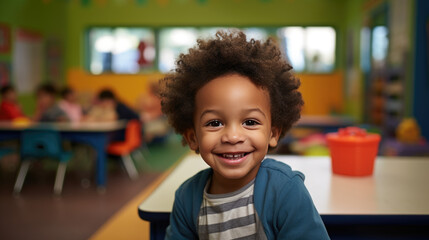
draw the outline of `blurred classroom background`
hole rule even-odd
[[[195,45],[197,39],[211,37],[219,29],[240,28],[251,38],[260,39],[275,38],[300,79],[305,105],[302,118],[272,153],[299,155],[329,155],[325,134],[349,126],[357,126],[382,135],[378,155],[397,156],[429,156],[429,74],[427,70],[429,66],[429,1],[422,0],[136,0],[0,0],[0,85],[2,89],[0,113],[0,146],[0,239],[25,239],[32,237],[47,239],[86,239],[91,237],[128,203],[137,197],[164,172],[190,151],[181,145],[181,140],[168,125],[160,110],[159,100],[156,96],[158,79],[174,68],[175,58]],[[131,159],[121,161],[121,152],[108,152],[106,165],[107,185],[95,181],[97,153],[90,144],[65,139],[61,147],[72,152],[67,168],[61,195],[54,198],[51,194],[58,163],[44,158],[33,163],[19,195],[12,195],[22,159],[19,140],[4,137],[13,129],[20,129],[38,122],[86,124],[116,122],[138,120],[140,140],[130,151]],[[118,141],[125,141],[128,135],[124,127]],[[135,179],[134,166],[139,176]]]

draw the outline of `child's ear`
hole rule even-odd
[[[281,131],[280,129],[276,127],[272,127],[271,130],[271,134],[269,142],[269,146],[272,148],[276,147],[278,143],[279,138]]]
[[[198,151],[199,148],[198,143],[194,129],[188,129],[183,136],[190,148],[195,151]]]

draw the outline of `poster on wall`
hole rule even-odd
[[[47,80],[57,86],[61,85],[62,79],[61,80],[62,66],[62,52],[61,43],[58,39],[52,38],[48,38],[46,41],[45,51],[45,55],[46,69]]]
[[[33,93],[36,87],[42,82],[43,70],[43,43],[41,35],[35,32],[22,29],[17,29],[15,32],[15,43],[13,44],[12,71],[15,82],[15,87],[18,93],[24,94]]]
[[[7,62],[0,62],[0,87],[7,85],[10,83],[10,64]]]
[[[4,53],[2,54],[9,53],[10,51],[10,44],[11,40],[10,33],[10,27],[4,24],[0,24],[0,53]]]

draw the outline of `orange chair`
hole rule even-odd
[[[113,142],[109,144],[107,149],[107,153],[111,155],[120,156],[122,160],[126,170],[128,174],[131,179],[135,179],[139,176],[136,168],[130,155],[136,150],[141,147],[142,143],[141,124],[139,120],[130,120],[127,124],[125,131],[125,140],[122,142]]]

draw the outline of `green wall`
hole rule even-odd
[[[0,0],[0,23],[7,24],[11,29],[12,47],[10,53],[4,54],[0,54],[0,61],[12,62],[11,59],[11,55],[13,47],[14,30],[18,28],[34,31],[40,34],[45,38],[55,38],[64,44],[67,32],[65,27],[67,19],[66,15],[67,1],[50,0],[52,1],[34,0]],[[27,94],[25,95],[20,95],[19,100],[25,113],[31,115],[35,107],[33,94]],[[63,48],[63,53],[65,56],[65,45]],[[13,76],[11,76],[12,84],[13,82]]]
[[[361,21],[361,15],[362,3],[366,0],[214,0],[148,0],[144,1],[128,0],[35,0],[0,0],[0,22],[9,24],[13,29],[18,27],[39,32],[46,37],[56,37],[64,43],[64,69],[83,69],[85,62],[84,41],[85,31],[91,26],[147,26],[156,28],[170,26],[272,26],[305,25],[303,26],[320,25],[333,26],[337,31],[337,68],[341,70],[345,69],[346,34],[351,25],[353,27]],[[27,113],[35,107],[31,96],[21,96]],[[10,60],[10,55],[0,55],[0,60]],[[359,41],[354,41],[355,46]],[[354,55],[358,57],[358,53]]]
[[[362,121],[363,107],[364,96],[363,95],[363,87],[360,65],[360,30],[361,32],[364,16],[362,11],[365,0],[347,0],[345,10],[346,15],[345,19],[346,25],[343,44],[344,44],[344,76],[345,97],[346,95],[345,102],[346,108],[345,113],[355,118],[358,122]]]
[[[139,5],[136,1],[117,1],[109,0],[97,2],[93,0],[88,4],[84,4],[80,1],[71,1],[68,8],[67,45],[67,53],[66,66],[72,68],[82,68],[84,64],[84,33],[87,28],[93,26],[148,26],[152,27],[175,26],[273,26],[296,25],[328,25],[336,28],[338,37],[338,63],[341,68],[343,60],[343,43],[345,24],[345,11],[346,1],[340,0],[236,0],[208,0],[204,1],[190,0],[180,0],[160,1],[148,0]]]
[[[0,0],[0,23],[5,23],[11,27],[12,31],[12,39],[13,37],[13,29],[20,28],[35,31],[46,37],[53,37],[57,38],[61,41],[64,41],[66,36],[66,10],[67,6],[66,1],[62,1],[52,0],[45,3],[41,0]],[[0,54],[1,59],[10,59],[10,54]]]

